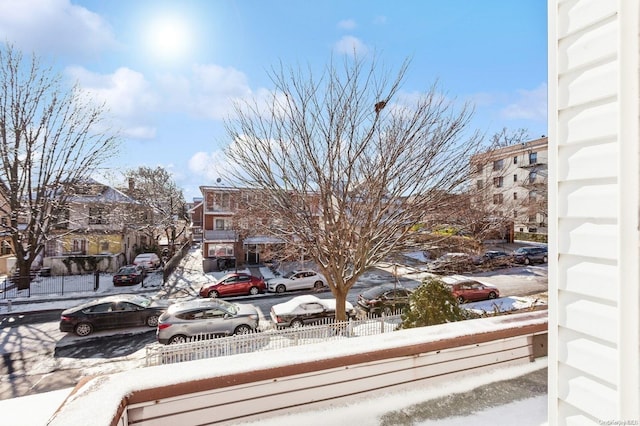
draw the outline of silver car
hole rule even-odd
[[[221,336],[250,333],[257,330],[259,321],[259,315],[254,305],[233,303],[218,299],[196,299],[190,301],[177,303],[170,306],[168,310],[159,317],[157,329],[157,341],[162,344],[175,344]]]

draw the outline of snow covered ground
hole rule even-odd
[[[387,412],[408,407],[412,404],[470,390],[493,382],[517,377],[546,367],[546,357],[524,366],[509,368],[483,375],[479,375],[444,386],[417,390],[407,393],[387,395],[325,410],[317,410],[307,413],[293,414],[250,424],[271,425],[308,425],[343,424],[356,422],[363,426],[380,424],[380,416]],[[194,250],[185,259],[168,284],[162,285],[161,274],[149,278],[145,283],[145,287],[113,287],[110,276],[101,277],[99,289],[95,297],[119,292],[147,292],[153,295],[191,298],[195,296],[194,291],[205,283],[223,274],[222,273],[204,274],[202,270],[202,259],[199,252]],[[522,426],[546,425],[547,406],[545,397],[540,395],[477,411],[470,416],[456,417],[452,412],[452,417],[442,420],[414,423],[418,425],[460,425],[475,424],[508,425],[518,423]],[[52,414],[69,394],[71,388],[52,392],[0,401],[0,409],[2,413],[2,424],[33,426],[45,425]],[[74,306],[78,303],[76,294],[70,292],[54,298],[38,296],[27,299],[13,299],[10,305],[6,300],[0,300],[0,313],[13,313],[47,309],[57,309]],[[544,301],[513,297],[469,304],[474,309],[487,312],[494,311],[498,302],[501,310],[529,307]],[[87,365],[92,374],[111,373],[107,362],[102,366],[97,364]],[[413,266],[399,271],[397,265],[388,265],[397,273],[420,274]],[[134,358],[130,368],[138,368],[140,364]],[[270,273],[267,268],[264,273]]]

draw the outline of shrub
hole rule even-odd
[[[439,324],[469,319],[475,316],[471,312],[461,309],[447,285],[437,278],[426,278],[419,287],[411,294],[409,306],[403,311],[401,328],[405,329]]]

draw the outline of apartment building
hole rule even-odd
[[[471,204],[474,210],[482,212],[486,218],[498,218],[504,221],[513,222],[514,233],[546,234],[548,223],[547,204],[548,176],[548,137],[543,137],[531,141],[499,148],[472,156],[471,163],[472,186],[471,191]]]
[[[264,208],[264,203],[259,202],[260,192],[255,189],[220,186],[200,186],[203,198],[202,209],[194,209],[194,214],[202,213],[202,217],[200,221],[202,229],[202,251],[205,261],[204,266],[205,270],[223,269],[231,264],[255,264],[271,259],[273,252],[282,250],[284,246],[284,241],[272,235],[270,229],[275,219],[270,217],[268,209]],[[195,223],[199,220],[195,218],[191,221]]]

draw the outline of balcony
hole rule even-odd
[[[205,230],[203,235],[204,237],[204,241],[236,241],[237,235],[236,230]]]

